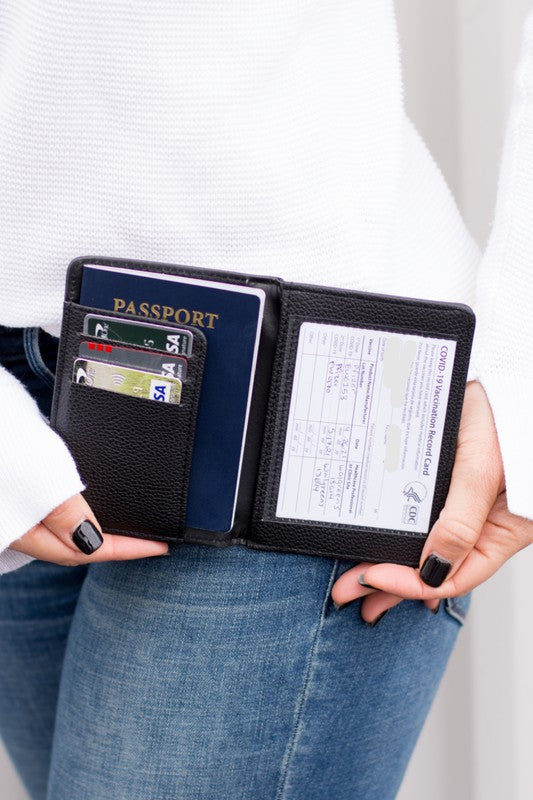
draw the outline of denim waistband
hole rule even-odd
[[[32,372],[48,386],[52,387],[54,383],[55,364],[57,357],[58,339],[52,336],[39,327],[9,327],[0,325],[0,364],[18,377],[23,377],[20,373],[25,362]]]

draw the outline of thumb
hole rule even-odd
[[[101,528],[97,521],[95,516],[85,498],[80,494],[76,494],[52,510],[42,521],[45,526],[70,548],[76,552],[82,552],[87,555],[93,554],[103,543]]]
[[[420,579],[432,587],[437,587],[454,574],[477,543],[486,520],[497,498],[501,481],[498,471],[487,457],[482,446],[477,446],[473,452],[458,451],[452,474],[450,486],[445,505],[429,534],[423,549],[420,562]]]

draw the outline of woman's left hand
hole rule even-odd
[[[465,594],[489,578],[511,556],[533,542],[533,521],[513,514],[508,510],[502,460],[493,416],[486,394],[480,382],[472,381],[467,384],[450,487],[445,506],[430,532],[423,548],[419,569],[399,565],[362,563],[346,571],[333,586],[332,599],[339,606],[362,597],[361,614],[364,620],[371,624],[387,610],[405,599],[420,599],[432,610],[438,608],[440,599]]]

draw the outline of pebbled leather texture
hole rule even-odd
[[[100,310],[65,301],[51,420],[51,425],[67,443],[87,488],[84,495],[94,511],[104,531],[160,540],[179,541],[184,535],[188,481],[200,390],[206,351],[205,335],[196,328],[190,328],[194,335],[193,350],[179,405],[145,400],[71,382],[73,365],[81,339],[91,338],[82,333],[84,315]],[[105,315],[131,319],[133,315],[105,311]]]
[[[127,259],[104,256],[82,256],[74,259],[69,266],[66,279],[65,301],[77,303],[79,297],[83,266],[89,264],[119,268],[127,268],[166,275],[176,275],[260,288],[265,292],[264,314],[246,436],[238,495],[235,513],[235,523],[232,531],[225,533],[215,533],[186,527],[183,537],[185,541],[218,546],[226,546],[243,540],[248,530],[254,501],[256,485],[273,361],[276,350],[282,280],[272,276],[258,276],[175,264]]]
[[[359,561],[384,561],[417,566],[426,535],[408,532],[280,519],[275,514],[294,371],[299,329],[302,322],[307,321],[375,328],[415,334],[457,339],[457,345],[430,524],[430,529],[444,505],[450,482],[475,322],[473,311],[465,305],[338,290],[325,287],[285,284],[278,337],[278,349],[274,366],[252,525],[248,537],[251,547],[339,557]]]
[[[455,339],[457,346],[430,525],[435,521],[446,500],[453,464],[475,322],[473,311],[464,305],[290,283],[274,278],[147,261],[91,256],[72,260],[67,275],[64,311],[51,422],[69,446],[88,488],[85,494],[106,531],[148,538],[194,542],[216,546],[245,545],[254,548],[356,560],[387,561],[417,566],[426,535],[407,532],[277,519],[275,513],[300,324],[309,321],[374,328]],[[194,333],[194,353],[180,406],[152,403],[71,383],[72,362],[77,354],[85,314],[99,310],[77,304],[83,264],[91,263],[183,275],[263,288],[267,296],[237,504],[235,528],[227,535],[185,528],[186,498],[200,388],[206,349],[206,339],[198,328],[190,328]],[[113,316],[133,318],[129,315],[105,311]]]

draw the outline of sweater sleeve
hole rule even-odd
[[[533,108],[533,14],[529,14],[525,27],[522,52],[515,78],[513,102],[503,151],[495,216],[489,242],[478,272],[476,295],[477,327],[473,355],[478,379],[485,388],[494,415],[502,456],[506,481],[508,507],[511,512],[533,520],[533,488],[530,465],[530,458],[533,451],[533,427],[529,423],[529,414],[533,407]]]
[[[8,572],[29,562],[31,558],[9,548],[10,543],[24,534],[58,505],[85,488],[73,459],[66,445],[41,413],[35,401],[20,381],[0,366],[0,573]]]

